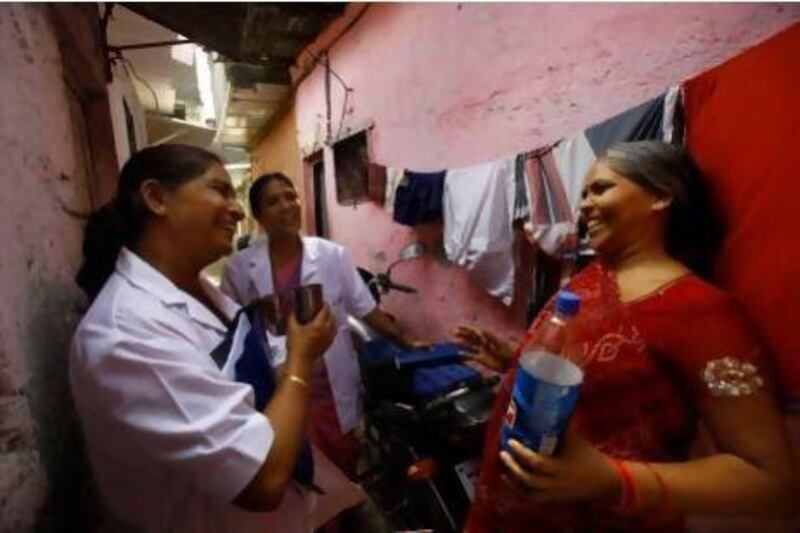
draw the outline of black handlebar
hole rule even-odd
[[[423,406],[423,411],[431,411],[439,408],[446,404],[452,403],[468,394],[478,390],[491,388],[498,384],[501,380],[500,376],[492,375],[481,379],[470,384],[465,385],[454,390],[443,396],[434,399]]]
[[[412,287],[395,283],[390,281],[386,284],[386,288],[390,290],[396,290],[400,292],[412,294],[417,293],[417,289]]]
[[[359,267],[357,269],[362,279],[369,289],[376,303],[380,303],[382,295],[387,293],[392,290],[409,294],[418,293],[415,288],[405,285],[393,282],[389,273],[381,273],[375,274],[365,269]]]

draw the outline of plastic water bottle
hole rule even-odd
[[[561,290],[557,296],[554,314],[541,328],[536,336],[523,348],[512,396],[504,421],[501,434],[501,448],[506,449],[510,438],[517,440],[529,448],[541,454],[550,456],[556,453],[578,398],[583,378],[583,370],[572,357],[569,332],[571,319],[579,312],[580,298],[572,292]]]

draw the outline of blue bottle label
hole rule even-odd
[[[568,360],[549,354],[544,354],[534,365],[521,365],[518,369],[512,397],[506,412],[501,432],[501,448],[506,450],[509,438],[514,438],[533,450],[545,455],[553,455],[557,450],[578,398],[584,374],[581,369]]]

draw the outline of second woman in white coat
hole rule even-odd
[[[322,360],[317,361],[313,371],[309,432],[311,441],[351,477],[355,474],[359,445],[353,431],[359,424],[362,412],[359,394],[361,378],[357,359],[347,327],[348,314],[364,319],[370,326],[404,344],[410,344],[394,320],[376,307],[376,303],[354,266],[346,249],[342,246],[325,239],[300,236],[301,208],[298,195],[291,180],[280,172],[261,175],[251,186],[249,198],[252,213],[264,230],[265,237],[230,258],[223,273],[221,289],[243,306],[269,294],[281,294],[285,312],[291,312],[293,303],[292,293],[297,286],[318,283],[322,285],[324,299],[333,312],[338,330],[336,337]],[[273,350],[281,350],[281,338],[270,338]]]

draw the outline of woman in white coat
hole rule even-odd
[[[331,311],[325,307],[307,326],[299,326],[292,316],[288,330],[289,350],[282,376],[277,382],[264,356],[261,370],[272,379],[266,399],[256,386],[237,381],[240,368],[225,360],[228,331],[234,317],[242,325],[237,306],[200,275],[202,269],[230,251],[237,222],[244,216],[221,160],[200,148],[178,145],[163,145],[139,151],[122,168],[116,200],[91,217],[84,243],[85,261],[77,280],[94,302],[75,333],[70,356],[70,380],[97,483],[115,518],[133,529],[157,532],[312,531],[310,483],[300,484],[296,468],[303,460],[311,365],[329,347],[335,332]]]
[[[336,337],[322,360],[316,363],[312,372],[312,394],[310,418],[310,438],[335,464],[352,477],[355,473],[359,444],[353,433],[360,421],[362,410],[359,394],[361,378],[357,359],[347,327],[347,314],[364,319],[370,326],[404,344],[413,344],[402,332],[395,321],[376,307],[376,303],[354,266],[346,249],[340,245],[321,238],[300,236],[301,208],[298,195],[291,180],[280,172],[261,175],[252,185],[249,192],[250,210],[264,230],[266,237],[230,258],[222,275],[221,290],[243,306],[267,295],[279,294],[285,312],[292,311],[294,287],[318,282],[322,285],[324,301],[330,306],[338,329]],[[274,349],[280,350],[281,338],[270,337]]]

